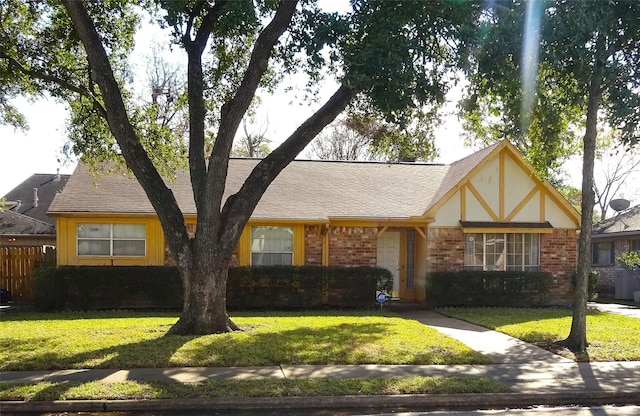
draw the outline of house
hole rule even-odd
[[[549,183],[538,179],[516,148],[507,141],[501,141],[450,165],[411,163],[392,163],[317,161],[293,161],[273,182],[256,208],[240,239],[233,261],[235,265],[280,264],[350,266],[365,265],[386,267],[394,273],[394,295],[407,300],[425,299],[424,287],[426,272],[455,269],[490,270],[539,270],[553,274],[552,295],[557,302],[565,302],[572,292],[570,277],[576,266],[579,214]],[[49,213],[57,219],[58,237],[58,265],[166,265],[172,263],[158,219],[137,182],[125,174],[112,174],[98,178],[95,183],[86,166],[79,165],[62,193],[54,200]],[[190,231],[194,229],[196,210],[187,173],[181,172],[169,186],[177,199]],[[237,191],[259,159],[231,159],[225,198]]]
[[[616,271],[619,267],[616,263],[616,258],[622,253],[628,251],[635,251],[640,253],[640,204],[618,213],[614,216],[593,225],[592,236],[592,270],[600,272],[600,282],[597,290],[600,295],[613,295],[615,292],[615,279]]]
[[[34,174],[4,195],[4,207],[0,215],[0,246],[41,246],[48,245],[55,246],[55,219],[49,216],[47,212],[56,194],[62,191],[70,176],[58,174]]]
[[[58,174],[35,174],[25,180],[4,196],[3,210],[0,214],[0,289],[10,291],[12,300],[21,301],[29,301],[33,300],[32,280],[36,263],[47,258],[45,246],[56,246],[56,233],[55,220],[46,214],[55,195],[62,191],[70,176]]]

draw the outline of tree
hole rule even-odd
[[[371,138],[361,134],[349,126],[349,119],[341,119],[331,125],[329,130],[322,133],[311,142],[308,156],[311,158],[316,158],[324,160],[376,160],[376,155],[370,152]]]
[[[232,156],[237,157],[262,158],[267,156],[271,152],[269,145],[270,140],[268,140],[266,135],[268,128],[268,122],[259,126],[259,131],[256,133],[249,132],[245,118],[242,123],[244,133],[240,138],[239,143],[232,149]]]
[[[343,14],[323,12],[313,1],[278,0],[236,1],[159,1],[162,24],[171,28],[176,43],[186,52],[189,125],[187,158],[197,212],[196,235],[188,235],[181,211],[154,162],[152,147],[170,148],[176,141],[151,142],[155,126],[139,113],[128,92],[126,56],[131,47],[137,17],[134,6],[126,0],[100,1],[64,0],[47,4],[5,0],[1,9],[0,72],[2,98],[18,93],[35,94],[46,91],[69,102],[74,115],[84,115],[84,136],[73,137],[84,147],[83,156],[122,158],[142,187],[159,217],[169,249],[176,261],[184,287],[184,306],[179,320],[168,334],[209,334],[237,329],[226,312],[226,286],[229,262],[244,227],[267,187],[309,142],[357,97],[395,124],[409,125],[410,109],[442,101],[448,85],[444,76],[457,62],[457,50],[466,38],[465,28],[477,12],[477,4],[470,3],[352,0],[352,10]],[[323,72],[335,76],[340,84],[331,97],[279,146],[257,164],[236,194],[223,201],[229,159],[235,134],[259,87],[273,85],[279,72],[292,72],[303,67],[313,83]],[[216,138],[209,153],[205,145],[208,132]]]
[[[596,156],[601,169],[601,174],[594,178],[594,186],[595,202],[600,211],[600,220],[608,218],[609,203],[614,199],[624,196],[621,195],[623,186],[630,186],[629,177],[634,174],[640,172],[640,156],[637,149],[632,147],[627,147],[619,144]]]
[[[591,263],[590,252],[594,202],[593,177],[599,112],[603,113],[603,120],[620,131],[620,140],[632,145],[638,141],[637,125],[640,118],[640,53],[640,4],[629,1],[617,1],[603,2],[550,0],[545,2],[499,2],[495,8],[482,19],[482,46],[476,52],[474,84],[483,87],[503,79],[506,85],[503,90],[481,89],[479,95],[487,100],[512,102],[513,91],[521,91],[516,95],[520,110],[513,105],[505,106],[509,111],[507,117],[514,125],[531,126],[547,120],[558,134],[549,136],[551,142],[575,126],[584,123],[583,146],[583,171],[581,213],[582,217],[578,248],[578,263],[572,324],[570,334],[561,344],[577,352],[584,352],[587,346],[586,325],[587,281]],[[546,116],[555,114],[569,117],[565,123],[555,123]],[[517,45],[538,45],[539,49],[526,51]],[[547,135],[538,135],[536,142],[544,143]],[[525,27],[539,27],[537,31],[525,30]],[[533,22],[533,26],[525,25],[525,21]]]

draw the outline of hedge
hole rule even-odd
[[[551,285],[551,274],[542,272],[502,271],[466,271],[453,271],[428,273],[426,285],[427,295],[427,303],[432,307],[441,306],[536,306],[546,304]]]
[[[254,308],[271,309],[340,307],[371,307],[376,304],[375,297],[377,290],[391,292],[393,279],[391,272],[383,268],[369,267],[272,266],[268,267],[230,267],[227,285],[227,308],[232,309],[250,309]],[[64,266],[57,268],[41,268],[37,269],[34,289],[36,307],[41,310],[86,310],[143,308],[166,309],[180,309],[182,305],[182,285],[177,268],[157,266]]]

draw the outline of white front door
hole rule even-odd
[[[377,241],[377,266],[385,268],[391,271],[393,275],[393,290],[392,297],[399,297],[400,286],[399,265],[400,259],[400,232],[396,231],[391,232],[387,231],[380,236]]]

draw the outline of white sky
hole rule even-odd
[[[0,126],[0,196],[5,194],[21,182],[34,173],[55,173],[59,167],[61,173],[72,173],[75,165],[62,163],[62,148],[66,141],[65,126],[67,115],[64,104],[57,102],[52,99],[43,99],[33,102],[18,98],[15,103],[28,118],[30,129],[24,133],[7,126]],[[321,104],[335,90],[335,86],[326,86],[320,92],[321,98],[317,104],[311,106],[301,104],[294,91],[285,92],[283,88],[279,90],[272,96],[261,96],[263,104],[256,118],[257,122],[268,120],[268,137],[273,140],[269,145],[273,148],[283,140]],[[456,117],[449,115],[435,132],[436,142],[440,155],[433,163],[450,163],[468,155],[475,150],[464,146],[460,125]],[[145,56],[148,52],[151,39],[157,41],[160,35],[150,30],[146,24],[137,37],[139,47],[133,55],[134,64],[139,68],[143,68]],[[640,203],[637,196],[640,182],[640,174],[629,179],[630,182],[621,196],[632,200],[632,204]],[[581,174],[581,159],[578,155],[567,167],[572,185],[580,188]],[[455,103],[451,102],[443,109],[443,113],[452,113],[455,109]],[[338,3],[328,2],[333,7]],[[304,150],[300,157],[305,158]],[[596,167],[596,177],[599,171]]]

